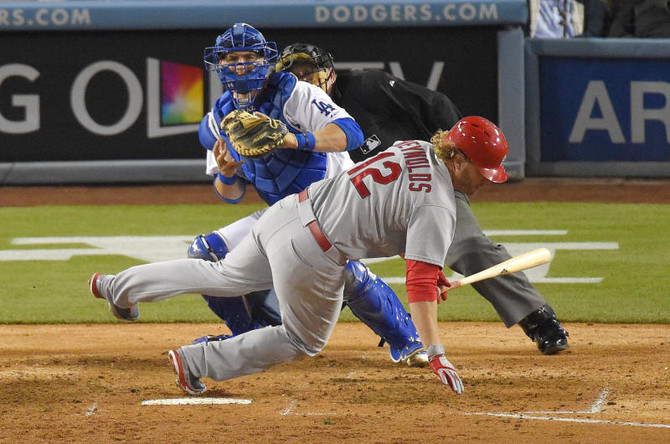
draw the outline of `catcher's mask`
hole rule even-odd
[[[459,120],[444,136],[444,142],[453,142],[459,150],[466,154],[482,175],[492,182],[497,183],[505,182],[508,177],[506,170],[502,164],[508,153],[508,142],[500,129],[490,121],[482,117],[476,116],[469,116]]]
[[[336,78],[332,55],[324,50],[312,44],[298,43],[294,43],[284,48],[277,62],[275,69],[277,71],[289,71],[298,76],[300,80],[306,81],[322,88],[329,95]]]
[[[207,71],[215,71],[226,89],[232,93],[235,106],[239,109],[243,109],[251,105],[263,86],[268,74],[269,66],[276,61],[278,51],[275,42],[267,42],[262,34],[253,27],[245,23],[235,23],[233,27],[227,30],[216,39],[215,45],[204,49],[204,62]],[[256,61],[232,63],[225,63],[225,57],[227,53],[245,51],[257,53],[260,58]],[[243,65],[245,74],[239,76],[236,67]]]

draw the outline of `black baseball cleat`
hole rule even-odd
[[[568,341],[568,332],[561,326],[552,309],[547,306],[543,306],[520,321],[519,324],[529,338],[535,342],[543,355],[553,355],[569,348]]]

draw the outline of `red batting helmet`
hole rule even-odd
[[[483,176],[495,183],[501,183],[507,181],[508,175],[502,164],[508,152],[508,143],[502,131],[490,121],[482,117],[476,116],[468,116],[458,121],[446,135],[444,140],[453,142],[457,148],[467,155]]]

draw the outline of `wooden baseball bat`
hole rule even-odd
[[[547,263],[551,260],[551,254],[549,250],[545,248],[541,248],[516,256],[508,260],[484,270],[451,283],[450,290],[461,286],[470,284],[494,277],[505,275],[524,270]]]

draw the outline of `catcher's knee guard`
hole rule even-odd
[[[424,355],[423,351],[424,347],[420,340],[419,335],[409,315],[391,288],[370,271],[368,267],[357,261],[351,261],[346,265],[345,274],[344,299],[354,315],[369,327],[382,338],[381,346],[385,340],[389,345],[391,357],[394,362],[404,362],[410,365],[423,365],[427,364],[427,359],[420,359]],[[421,352],[421,356],[416,356]]]
[[[224,240],[220,234],[216,231],[206,235],[198,235],[192,242],[187,253],[188,257],[206,260],[215,262],[224,258],[228,254],[229,250]]]
[[[281,324],[277,299],[273,291],[262,291],[249,294],[241,297],[229,298],[215,297],[202,295],[211,310],[224,321],[234,336],[264,326]],[[196,258],[215,262],[224,258],[229,251],[225,242],[218,232],[214,232],[207,235],[199,235],[192,242],[187,253],[189,258]]]

